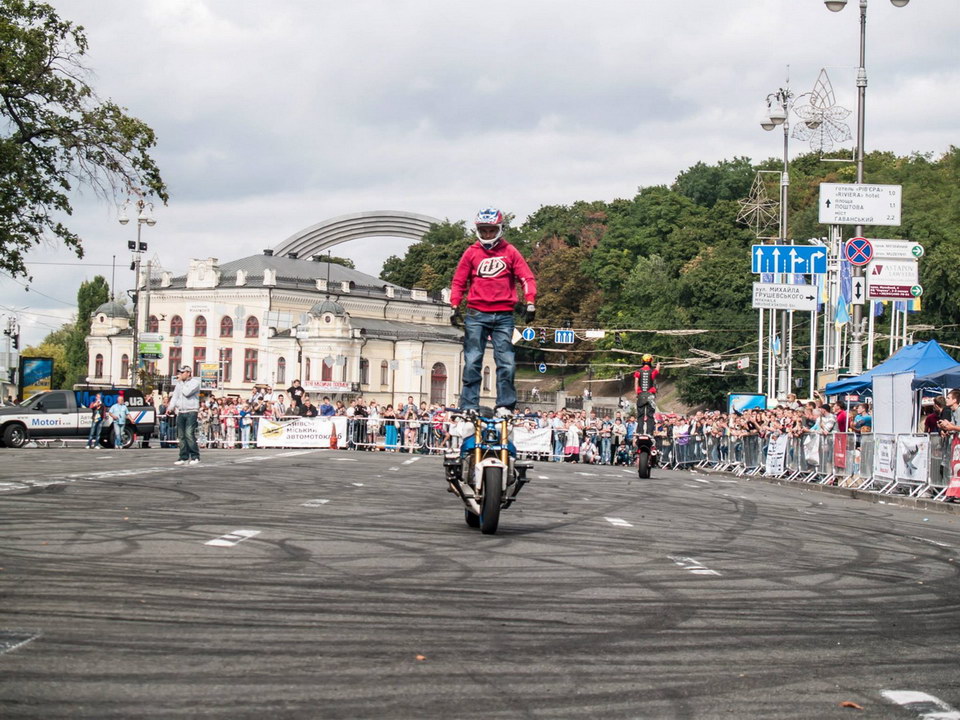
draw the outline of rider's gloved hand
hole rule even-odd
[[[535,319],[536,311],[535,305],[532,303],[528,303],[525,308],[524,319],[525,323],[529,324]]]
[[[450,318],[451,325],[455,327],[463,327],[463,316],[459,308],[454,308],[452,314]]]

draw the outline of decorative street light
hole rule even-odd
[[[132,365],[134,369],[134,375],[131,385],[138,383],[140,367],[139,338],[140,317],[139,313],[140,273],[141,254],[147,250],[147,243],[141,240],[141,231],[144,224],[150,227],[156,226],[157,221],[152,217],[153,207],[152,203],[145,202],[142,197],[136,201],[135,206],[138,210],[137,223],[137,241],[128,241],[128,249],[134,253],[130,268],[135,274],[135,285],[133,297],[134,310],[133,315],[133,345],[134,361]],[[129,199],[121,210],[118,222],[122,225],[127,225],[130,220],[127,214],[127,210],[130,206]]]
[[[760,124],[764,130],[771,131],[778,126],[783,126],[783,161],[780,186],[780,215],[778,245],[788,245],[788,204],[789,170],[788,148],[789,138],[789,115],[794,99],[793,93],[788,89],[781,88],[767,96],[767,118]],[[785,310],[781,310],[780,319],[779,382],[774,395],[780,395],[784,397],[791,392],[792,358],[792,327],[788,331],[788,323],[792,326],[792,316]],[[773,342],[775,328],[771,328],[770,340]]]
[[[859,0],[860,18],[860,30],[859,63],[856,82],[858,93],[856,160],[857,183],[862,185],[864,178],[865,97],[867,84],[867,77],[865,67],[865,49],[867,0]],[[850,340],[849,371],[856,376],[862,372],[862,348],[863,328],[862,305],[854,305]],[[826,7],[833,12],[840,12],[847,4],[847,0],[825,0]],[[897,7],[905,7],[910,0],[891,0],[891,4]],[[863,277],[863,270],[860,266],[853,268],[853,277]],[[863,227],[858,225],[855,229],[855,235],[860,238],[863,234]]]

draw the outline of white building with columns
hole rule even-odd
[[[216,258],[194,259],[183,276],[165,272],[148,287],[142,276],[139,297],[140,332],[159,333],[163,358],[147,365],[155,375],[170,377],[179,365],[190,364],[198,376],[203,364],[216,363],[219,373],[218,394],[247,396],[255,386],[270,386],[280,392],[297,379],[314,395],[344,398],[361,394],[380,403],[405,403],[408,398],[452,406],[458,403],[463,362],[462,331],[451,326],[449,304],[429,297],[426,291],[399,287],[339,264],[325,262],[321,254],[303,260],[292,252],[280,257],[269,251],[221,264]],[[88,339],[90,383],[123,386],[132,383],[134,348],[130,312],[117,302],[103,304],[94,313]],[[492,405],[495,398],[495,368],[489,347],[484,362],[481,402]]]

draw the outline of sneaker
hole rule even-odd
[[[196,465],[200,463],[199,457],[198,458],[192,459],[187,463],[190,465]]]
[[[506,418],[508,419],[513,417],[513,413],[512,409],[505,407],[498,407],[495,412],[495,418]]]
[[[174,462],[174,465],[181,466],[187,464],[188,461],[184,460],[178,460]]]

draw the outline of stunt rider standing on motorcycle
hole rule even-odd
[[[655,425],[654,418],[657,409],[655,400],[657,391],[656,383],[660,370],[660,363],[658,362],[655,367],[651,367],[653,356],[645,353],[642,357],[642,365],[640,369],[634,372],[635,384],[635,390],[637,397],[637,408],[638,430],[648,435],[653,435]]]
[[[488,336],[492,339],[493,351],[497,370],[496,385],[498,416],[512,415],[517,400],[514,379],[516,365],[512,337],[514,330],[514,307],[517,301],[516,283],[522,284],[526,304],[524,320],[529,324],[535,317],[536,283],[532,271],[518,250],[503,238],[504,217],[499,209],[486,208],[479,211],[475,223],[478,240],[464,252],[453,276],[450,301],[454,311],[452,322],[459,325],[460,315],[459,306],[466,292],[466,311],[464,320],[464,366],[462,378],[461,410],[478,409],[483,358]]]

